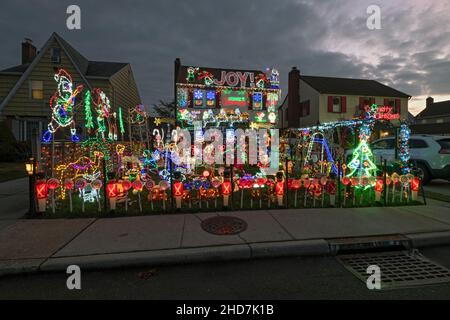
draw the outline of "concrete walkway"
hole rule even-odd
[[[0,183],[0,230],[10,225],[14,224],[17,220],[25,215],[28,209],[28,178],[21,178],[23,179],[18,179]]]
[[[76,264],[83,268],[107,268],[112,267],[207,261],[225,259],[242,259],[260,257],[293,255],[330,254],[327,239],[347,237],[377,236],[394,234],[409,237],[415,247],[438,244],[450,243],[450,208],[434,203],[427,206],[343,209],[303,209],[248,211],[217,213],[183,214],[101,219],[19,220],[12,224],[0,229],[0,274],[6,274],[44,270],[65,270],[69,264]],[[248,229],[238,235],[218,236],[205,232],[201,227],[202,220],[215,215],[229,215],[244,219],[248,225]]]

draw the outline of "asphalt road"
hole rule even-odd
[[[174,266],[82,272],[81,290],[67,290],[66,285],[67,274],[62,273],[26,275],[0,278],[0,299],[187,299],[392,299],[450,299],[450,284],[433,285],[404,289],[398,289],[375,291],[368,290],[365,284],[345,269],[332,257],[304,257],[300,258],[285,258]],[[445,266],[450,268],[450,247],[429,248],[421,251],[425,256]]]

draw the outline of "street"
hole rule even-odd
[[[301,257],[297,258],[284,258],[171,266],[107,270],[103,271],[81,272],[81,290],[67,290],[66,285],[67,275],[63,272],[56,273],[15,276],[0,278],[0,299],[181,299],[185,300],[192,299],[450,299],[450,284],[432,285],[403,289],[381,290],[368,290],[365,284],[356,278],[332,257]],[[426,257],[445,266],[450,268],[450,247],[440,247],[420,250]]]

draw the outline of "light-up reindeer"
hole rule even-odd
[[[54,133],[60,128],[70,126],[71,140],[74,142],[78,142],[79,138],[76,133],[75,121],[74,120],[75,98],[83,89],[83,85],[79,85],[73,90],[73,82],[69,73],[63,69],[59,69],[54,78],[57,83],[57,90],[50,99],[50,107],[52,111],[52,117],[50,122],[48,125],[48,129],[44,134],[42,138],[43,142],[51,142]]]
[[[98,131],[103,139],[105,138],[106,126],[106,122],[108,125],[108,138],[111,139],[117,140],[117,128],[115,119],[116,115],[111,109],[109,98],[106,95],[102,90],[98,88],[94,88],[91,93],[91,97],[97,113],[97,117]]]

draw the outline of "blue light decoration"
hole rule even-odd
[[[411,169],[410,168],[409,164],[410,156],[409,143],[410,135],[411,131],[406,123],[402,123],[400,127],[399,136],[398,142],[399,152],[400,167],[403,174],[409,173]]]
[[[332,155],[327,142],[325,138],[314,138],[314,140],[312,140],[316,143],[319,143],[323,145],[325,151],[326,151],[328,163],[329,161],[331,164],[331,169],[337,176],[338,172],[337,167],[336,168],[335,162]]]
[[[177,91],[177,97],[178,107],[182,108],[186,108],[188,105],[188,92],[187,88],[178,88]]]
[[[216,92],[213,90],[207,90],[206,93],[206,103],[207,107],[214,108],[216,105]]]
[[[204,90],[196,89],[193,92],[194,107],[203,107],[204,105]]]
[[[253,92],[253,109],[256,110],[261,110],[263,107],[263,96],[262,92]]]

